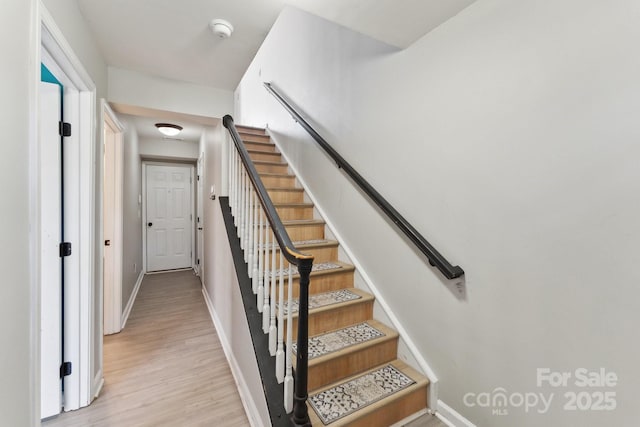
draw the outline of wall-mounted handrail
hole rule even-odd
[[[280,249],[280,254],[292,265],[297,265],[299,276],[298,333],[297,340],[295,380],[292,393],[288,394],[288,383],[285,377],[285,394],[292,397],[292,408],[287,408],[287,399],[285,395],[285,407],[288,411],[293,410],[292,423],[296,426],[310,426],[307,406],[308,362],[308,299],[310,278],[314,257],[298,251],[293,244],[257,171],[230,115],[224,115],[223,124],[228,130],[246,174],[251,183],[265,215]],[[263,291],[265,302],[270,301],[263,309],[263,329],[269,332],[270,352],[276,353],[275,320],[275,286],[273,286],[270,298],[268,291]],[[265,259],[270,247],[267,233],[260,249],[257,240],[249,233],[249,243],[247,249],[249,262],[249,270],[260,268],[258,264],[263,265],[263,260],[256,261],[255,251],[265,250]],[[255,207],[251,200],[253,196],[246,196],[246,185],[243,197],[243,220],[245,228],[254,228],[257,223],[255,216]],[[280,265],[280,314],[284,303],[282,287],[283,283],[282,271],[284,267],[282,258]],[[275,284],[276,268],[276,257],[272,254],[271,274]],[[269,263],[265,260],[265,282],[269,281]],[[291,269],[289,269],[289,300],[287,304],[291,304]],[[284,361],[276,355],[276,366],[282,368]],[[267,325],[269,314],[267,308],[271,310],[271,326]],[[284,327],[283,320],[277,327],[280,333]],[[287,309],[289,317],[288,324],[291,325],[291,311]],[[288,328],[287,343],[291,339],[289,335],[292,329]],[[282,371],[277,369],[276,376],[283,375]],[[262,298],[258,289],[258,301]],[[289,371],[289,359],[287,359],[287,371]],[[252,257],[251,251],[252,247],[254,252]],[[240,242],[244,242],[241,235]],[[274,246],[272,252],[276,252]]]
[[[336,163],[338,168],[343,169],[347,174],[412,242],[428,259],[429,263],[437,268],[448,279],[455,279],[465,274],[460,266],[454,266],[445,258],[372,186],[323,138],[313,128],[289,102],[269,83],[265,81],[264,86],[283,106],[294,118],[312,137],[320,146]]]

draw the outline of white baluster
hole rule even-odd
[[[257,307],[259,312],[262,312],[262,307],[264,299],[264,280],[265,276],[264,269],[264,249],[266,245],[264,237],[266,227],[264,223],[264,214],[261,208],[260,212],[259,225],[259,262],[258,271],[259,277],[258,277],[257,300]]]
[[[228,154],[228,179],[229,201],[229,205],[233,215],[233,190],[232,192],[233,186],[233,152],[235,149],[233,145],[234,144],[230,144]]]
[[[254,229],[253,224],[255,220],[254,217],[255,213],[254,198],[254,191],[253,186],[250,181],[249,188],[249,204],[248,226],[247,233],[248,231],[247,264],[248,274],[249,278],[253,278],[253,237],[253,233]]]
[[[294,382],[292,374],[292,298],[292,267],[289,263],[288,276],[288,287],[287,318],[286,358],[286,372],[284,380],[284,405],[286,413],[291,413],[293,409],[293,404]]]
[[[270,230],[269,223],[267,220],[267,224],[265,238],[265,270],[263,292],[263,303],[262,310],[263,320],[262,324],[264,334],[268,333],[269,329],[270,314],[269,303],[269,288],[270,282],[269,253],[270,245],[269,247],[270,234]]]
[[[250,183],[249,179],[248,172],[245,167],[244,172],[245,179],[244,186],[244,204],[243,208],[244,212],[243,221],[243,236],[244,246],[245,254],[244,252],[245,262],[247,261],[248,233],[249,209],[249,195]]]
[[[239,202],[239,195],[240,175],[241,171],[239,167],[239,156],[237,152],[237,150],[234,154],[234,159],[235,167],[234,165],[235,175],[235,195],[234,200],[235,198],[235,203],[234,208],[237,216],[238,212]]]
[[[285,366],[283,338],[284,334],[284,310],[285,306],[284,301],[284,259],[283,252],[281,249],[280,254],[279,287],[278,290],[278,306],[277,339],[276,362],[276,376],[278,383],[282,383],[284,381],[285,373]],[[287,328],[291,328],[291,324],[287,324]]]
[[[242,165],[238,156],[238,182],[236,190],[236,215],[238,218],[238,223],[236,224],[238,228],[238,237],[240,237],[240,228],[242,228],[242,224],[240,221],[242,218],[242,178],[243,174]]]
[[[234,204],[233,208],[234,214],[234,225],[238,226],[238,218],[239,188],[239,184],[240,170],[238,166],[239,157],[237,152],[234,148]]]
[[[252,275],[252,290],[255,295],[257,292],[259,279],[258,264],[259,262],[258,257],[259,237],[260,233],[258,228],[259,224],[258,216],[260,216],[262,208],[256,193],[254,197],[255,197],[255,210],[253,224],[253,261],[252,266],[253,270]]]
[[[240,243],[241,249],[244,249],[244,213],[245,215],[244,208],[244,185],[245,177],[244,168],[241,167],[240,178],[239,203],[240,201],[239,207],[238,234],[240,239]]]
[[[245,209],[244,239],[245,243],[244,248],[244,258],[245,262],[248,262],[249,244],[248,239],[249,241],[249,216],[250,212],[249,207],[249,190],[252,185],[249,178],[248,172],[245,168]]]
[[[272,263],[271,285],[270,308],[269,344],[269,351],[271,356],[275,356],[276,352],[277,340],[276,317],[276,301],[277,279],[276,259],[277,243],[274,235],[271,255]]]

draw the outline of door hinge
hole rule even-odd
[[[197,259],[197,265],[201,264],[200,263],[200,259]]]
[[[72,135],[71,124],[66,122],[59,122],[59,135],[63,137],[68,137]]]
[[[72,362],[64,362],[60,367],[60,378],[71,375],[72,371]]]
[[[61,242],[59,246],[60,257],[66,257],[71,255],[72,253],[72,247],[71,242]]]
[[[200,178],[200,175],[197,175],[197,179],[199,182]]]

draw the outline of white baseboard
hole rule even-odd
[[[440,400],[438,402],[438,410],[435,415],[444,423],[451,427],[476,427],[475,425],[452,408]]]
[[[101,391],[104,385],[104,382],[103,369],[100,369],[99,371],[94,377],[92,381],[91,388],[92,392],[91,393],[91,399],[88,403],[89,406],[92,403],[95,398],[97,398]]]
[[[125,326],[132,309],[139,290],[143,280],[145,274],[143,270],[141,270],[133,290],[121,318],[121,329],[124,329]]]
[[[344,239],[338,234],[329,216],[326,214],[312,194],[308,189],[309,188],[293,164],[281,148],[277,140],[267,127],[267,132],[290,168],[291,168],[297,179],[305,190],[306,195],[308,196],[332,233],[339,242],[341,247],[349,258],[382,309],[397,332],[418,365],[413,367],[421,371],[429,379],[428,392],[428,400],[427,405],[432,412],[436,412],[439,399],[439,382],[437,376],[434,371],[424,358],[411,338],[375,285],[373,281],[369,276],[350,248],[344,244]]]
[[[103,388],[105,381],[103,376],[97,386],[93,396],[93,400],[94,399],[98,398]]]
[[[242,404],[252,427],[266,427],[263,423],[256,405],[250,392],[242,371],[239,366],[231,350],[230,345],[221,323],[216,314],[212,302],[208,293],[206,287],[202,286],[202,291],[206,304],[215,327],[227,360],[230,366],[232,374],[239,392]]]
[[[402,427],[419,418],[429,413],[427,409],[423,409],[423,410],[417,412],[391,425],[390,427]]]

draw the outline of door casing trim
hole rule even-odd
[[[101,99],[101,114],[103,130],[108,126],[115,134],[114,158],[115,162],[114,175],[114,204],[113,208],[114,222],[114,232],[112,244],[114,261],[113,266],[113,281],[111,285],[104,283],[104,334],[114,334],[120,332],[122,328],[122,287],[123,265],[123,169],[124,160],[123,153],[123,139],[124,127],[120,122],[105,99]]]
[[[191,213],[191,265],[193,269],[195,251],[195,190],[194,175],[195,169],[194,162],[166,162],[147,160],[142,160],[142,213],[141,217],[142,229],[142,268],[145,274],[151,274],[155,272],[149,272],[147,268],[147,227],[146,223],[147,213],[146,201],[147,189],[146,174],[148,165],[167,166],[182,166],[189,167],[190,171]]]

